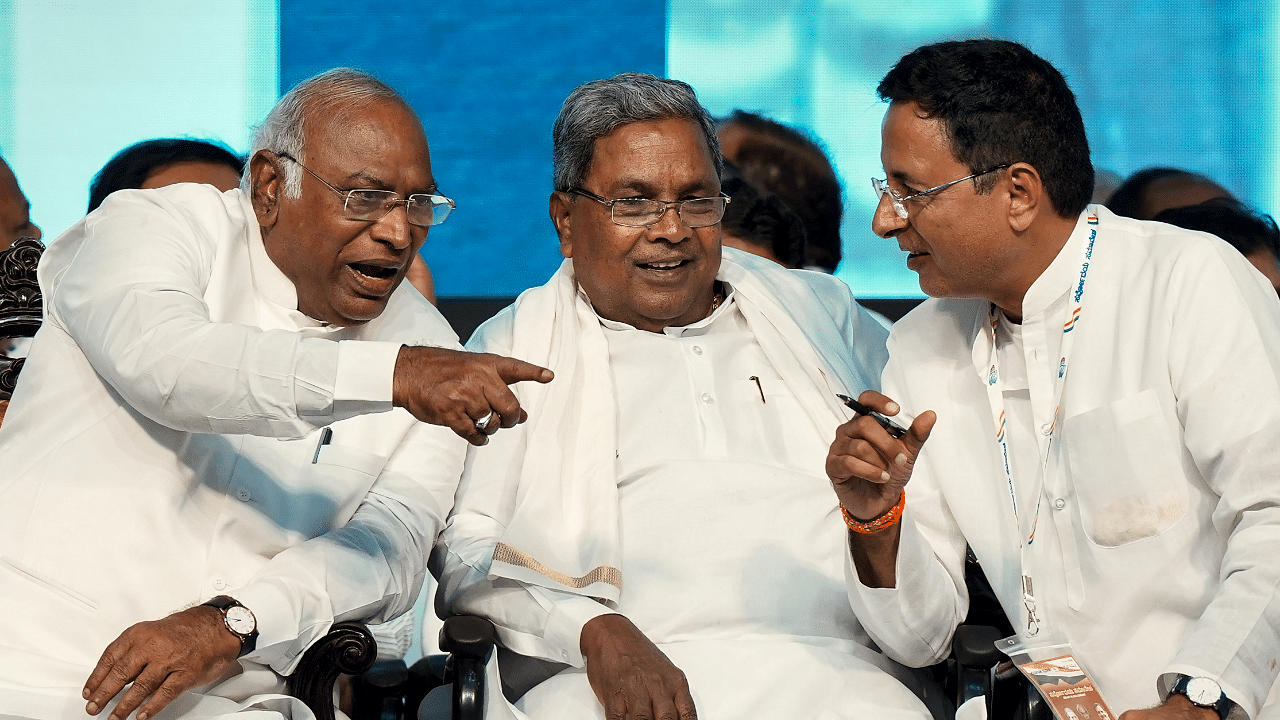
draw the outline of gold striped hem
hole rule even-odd
[[[617,568],[605,566],[596,567],[584,576],[576,578],[550,569],[531,556],[503,543],[496,543],[492,560],[515,566],[527,568],[547,577],[566,587],[582,588],[601,582],[609,584],[621,589],[621,572]]]

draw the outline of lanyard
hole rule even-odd
[[[1007,415],[1004,402],[1003,385],[996,346],[996,331],[1000,317],[1000,310],[992,303],[986,327],[990,343],[989,369],[987,377],[987,391],[995,426],[995,437],[999,450],[1018,533],[1023,601],[1026,617],[1026,637],[1033,637],[1039,634],[1040,625],[1028,562],[1028,551],[1034,540],[1039,517],[1045,479],[1051,470],[1050,465],[1055,455],[1055,437],[1068,367],[1079,321],[1082,315],[1082,300],[1097,232],[1098,217],[1091,214],[1086,221],[1091,225],[1089,238],[1083,249],[1078,282],[1070,298],[1067,317],[1062,330],[1061,358],[1059,363],[1054,395],[1054,413],[1047,433],[1048,442],[1032,497],[1036,498],[1035,510],[1030,517],[1030,528],[1024,532],[1016,496],[1006,430]]]

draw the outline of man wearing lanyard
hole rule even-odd
[[[850,584],[851,601],[870,634],[891,657],[910,665],[928,665],[947,655],[951,633],[967,612],[962,560],[971,545],[1017,632],[1028,642],[1051,637],[1066,642],[1122,719],[1256,717],[1279,711],[1265,702],[1280,661],[1280,481],[1280,307],[1264,278],[1226,244],[1208,235],[1121,218],[1088,203],[1094,181],[1083,122],[1067,82],[1052,66],[1015,42],[977,40],[924,46],[901,59],[877,88],[889,105],[882,131],[882,161],[888,179],[872,181],[881,199],[872,223],[877,234],[897,240],[930,299],[893,329],[882,394],[865,392],[861,401],[888,416],[905,409],[907,433],[897,440],[871,417],[859,416],[839,429],[826,465],[845,510],[874,531],[849,534],[852,563],[860,582]]]

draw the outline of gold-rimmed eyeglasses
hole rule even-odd
[[[324,179],[288,153],[277,153],[281,157],[295,163],[345,200],[343,208],[345,217],[352,220],[367,221],[378,221],[399,204],[405,205],[408,222],[419,227],[429,227],[442,223],[456,206],[453,200],[441,195],[418,193],[403,199],[394,191],[373,189],[358,189],[342,190]]]

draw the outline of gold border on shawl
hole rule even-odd
[[[583,588],[599,582],[605,583],[621,589],[622,583],[620,570],[614,567],[602,566],[596,567],[584,576],[575,578],[548,568],[531,556],[499,541],[495,547],[492,557],[494,561],[501,562],[514,566],[527,568],[545,576],[566,587]]]

